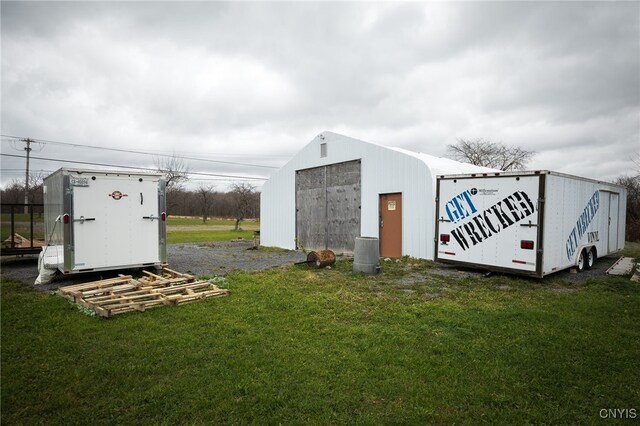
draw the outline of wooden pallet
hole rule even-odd
[[[44,241],[36,239],[30,240],[17,233],[14,233],[13,236],[10,236],[2,242],[2,248],[36,248],[44,246]]]
[[[211,297],[228,296],[229,290],[221,289],[209,281],[196,281],[195,277],[164,268],[160,274],[155,274],[147,271],[143,271],[144,277],[135,280],[131,275],[120,275],[114,278],[58,288],[58,294],[84,307],[93,310],[98,316],[109,317],[117,314],[134,311],[144,311],[150,308],[161,306],[183,304]]]

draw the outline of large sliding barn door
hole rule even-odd
[[[356,237],[360,235],[360,160],[296,171],[296,221],[297,247],[309,250],[318,250],[329,249],[339,253],[353,251]]]

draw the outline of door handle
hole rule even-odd
[[[157,217],[152,214],[149,216],[144,216],[141,218],[146,219],[153,221],[154,220],[159,220],[160,218],[161,217]]]

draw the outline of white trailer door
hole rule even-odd
[[[147,178],[135,176],[106,176],[97,174],[95,180],[88,180],[88,186],[73,186],[73,208],[72,217],[73,223],[74,269],[78,270],[136,265],[159,262],[159,242],[158,181],[151,177]]]
[[[619,195],[615,193],[609,193],[609,208],[608,231],[608,253],[618,250],[618,228],[619,206]]]
[[[493,269],[516,270],[535,274],[538,268],[537,253],[539,248],[538,237],[539,214],[537,209],[540,187],[540,176],[531,175],[517,176],[478,177],[456,179],[448,178],[439,180],[438,208],[438,228],[436,258],[443,261],[478,266],[485,266]]]

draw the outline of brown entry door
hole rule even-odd
[[[379,203],[379,224],[380,254],[383,257],[398,258],[402,256],[402,193],[393,193],[391,194],[380,194]]]

